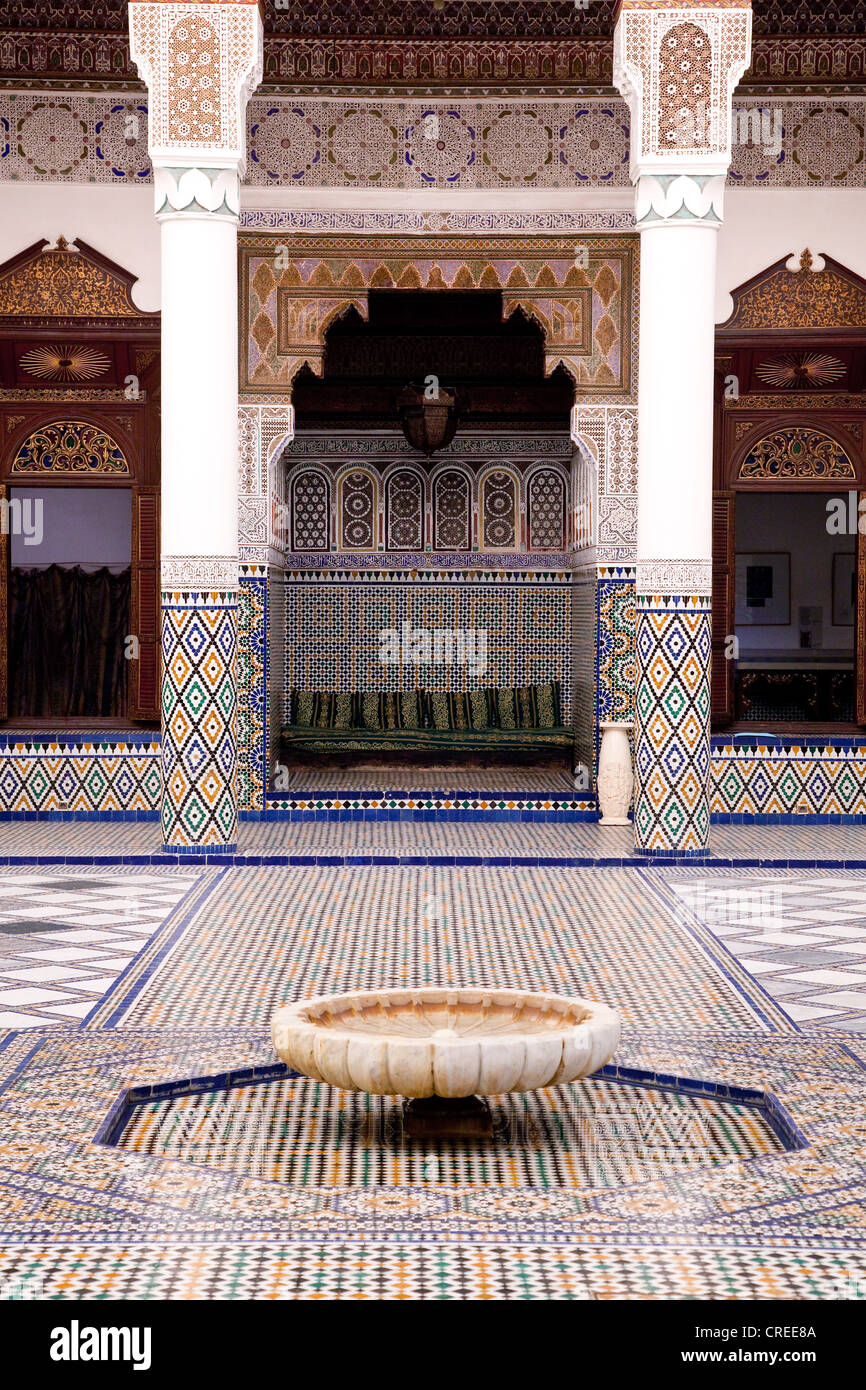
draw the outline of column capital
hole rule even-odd
[[[749,62],[751,41],[751,0],[706,0],[699,5],[678,0],[620,0],[614,35],[614,81],[629,106],[631,118],[630,170],[633,183],[649,175],[656,179],[685,174],[694,180],[725,176],[731,157],[731,109],[733,92]]]
[[[257,0],[129,0],[130,53],[148,90],[148,147],[154,170],[156,212],[162,216],[192,212],[236,217],[239,209],[239,183],[246,169],[246,105],[262,76],[262,20]]]

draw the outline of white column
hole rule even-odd
[[[718,223],[695,220],[658,223],[641,229],[640,286],[640,357],[639,368],[637,560],[643,566],[655,561],[697,562],[699,568],[688,575],[684,590],[691,593],[696,575],[711,562],[714,320],[715,271]]]
[[[621,0],[614,37],[614,80],[629,104],[631,119],[631,173],[635,188],[636,223],[641,236],[638,419],[638,505],[636,570],[635,845],[644,853],[677,856],[706,854],[709,834],[714,301],[717,233],[722,221],[725,174],[730,161],[731,97],[749,58],[751,13],[747,0],[707,0],[693,8],[679,0]]]
[[[234,219],[173,213],[161,217],[162,281],[162,548],[165,556],[217,556],[238,560],[237,500],[237,415],[238,393],[237,340],[237,225]]]
[[[161,224],[162,268],[162,393],[161,516],[163,840],[177,854],[226,854],[236,849],[238,812],[237,766],[238,454],[238,348],[237,226],[245,158],[245,113],[248,96],[262,77],[262,20],[256,0],[179,1],[133,0],[129,5],[131,53],[149,90],[149,150],[154,171],[155,213]]]

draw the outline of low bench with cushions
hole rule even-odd
[[[502,688],[488,687],[465,691],[318,692],[295,690],[291,691],[291,724],[282,728],[283,745],[292,751],[321,753],[417,751],[427,753],[463,751],[533,753],[572,747],[573,731],[561,724],[559,682],[544,684]]]

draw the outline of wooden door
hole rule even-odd
[[[132,720],[157,721],[160,715],[159,566],[160,556],[159,533],[159,494],[157,488],[137,487],[133,493],[130,633],[138,638],[138,658],[130,663],[130,675],[128,692],[129,716]]]
[[[726,639],[734,633],[735,615],[735,492],[716,491],[713,498],[712,553],[713,562],[712,579],[712,648],[711,691],[713,720],[721,724],[730,723],[734,717],[734,662],[726,652]]]
[[[858,497],[858,529],[856,538],[857,572],[855,619],[855,719],[858,724],[866,724],[866,535],[860,530],[859,519],[862,514],[859,507],[864,507],[865,492],[861,491]]]
[[[10,522],[8,516],[8,488],[0,483],[0,510],[3,524],[0,528],[0,719],[8,719],[8,641],[10,550]]]

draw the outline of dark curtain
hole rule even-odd
[[[9,718],[125,717],[127,708],[127,662],[124,652],[124,639],[129,632],[130,570],[115,574],[106,567],[89,574],[79,567],[53,565],[43,569],[13,569],[10,576],[9,630]]]

